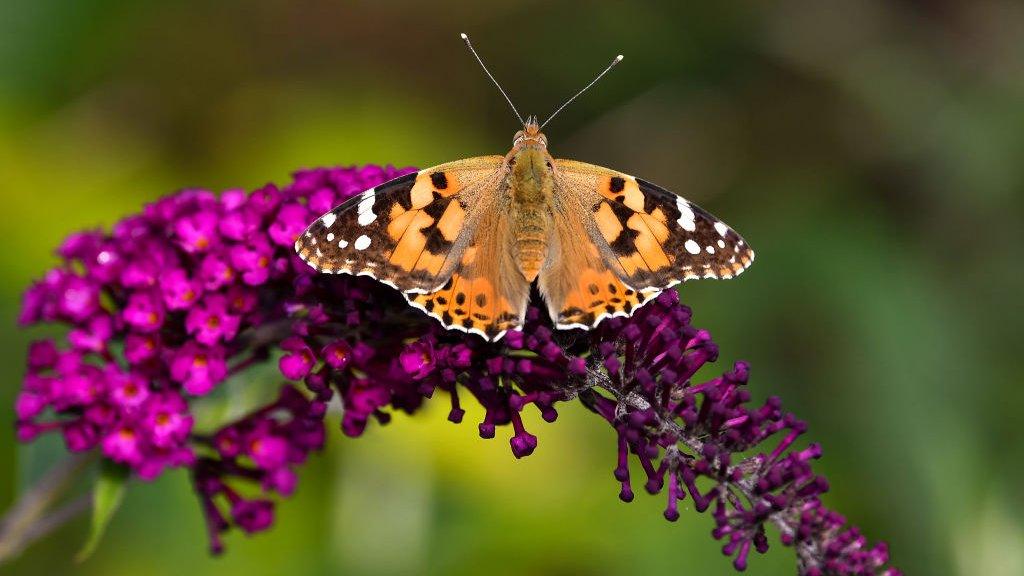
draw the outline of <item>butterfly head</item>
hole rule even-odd
[[[529,146],[547,148],[547,141],[546,136],[542,133],[536,116],[531,116],[527,118],[522,129],[516,132],[513,139],[513,148]]]

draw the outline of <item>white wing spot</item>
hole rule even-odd
[[[688,252],[694,255],[698,254],[700,251],[700,247],[696,242],[691,239],[685,242],[684,246]]]
[[[376,220],[376,216],[371,210],[370,212],[360,213],[357,222],[360,226],[366,226],[370,224]]]
[[[336,222],[337,216],[333,212],[329,212],[322,217],[321,220],[324,226],[328,228],[332,226]]]
[[[707,254],[713,254],[714,252],[714,247],[710,245],[706,246],[706,248]]]
[[[372,209],[375,199],[375,189],[370,189],[363,194],[362,199],[359,204],[357,210],[359,214],[357,221],[360,226],[366,226],[375,221],[377,216]]]
[[[363,250],[370,246],[372,240],[366,235],[361,235],[355,240],[354,245],[355,249],[359,250]]]
[[[724,249],[725,248],[725,244],[724,240],[720,240],[722,239],[718,240],[717,244],[720,249]]]
[[[722,236],[725,237],[729,229],[725,224],[719,221],[715,221],[714,226],[715,230]]]
[[[676,200],[677,208],[681,214],[677,222],[682,228],[690,232],[695,231],[696,227],[695,222],[695,216],[688,202],[680,196]]]
[[[345,240],[343,239],[339,241],[338,246],[343,249],[347,247],[349,243]]]
[[[332,233],[328,233],[326,237],[326,241],[330,242],[334,241],[335,235]]]

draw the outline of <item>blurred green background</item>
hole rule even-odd
[[[758,249],[757,265],[738,281],[689,283],[681,292],[695,310],[695,323],[711,330],[722,347],[721,368],[740,358],[752,361],[754,396],[780,395],[826,449],[819,469],[832,480],[828,502],[875,538],[890,541],[895,563],[912,575],[1024,575],[1022,383],[1019,374],[1024,200],[1024,10],[1018,2],[783,0],[769,3],[479,2],[176,1],[172,2],[1,0],[0,5],[0,175],[4,248],[0,252],[3,387],[0,402],[0,509],[62,453],[58,442],[16,448],[10,422],[27,342],[41,333],[14,328],[21,289],[55,262],[51,251],[66,234],[82,227],[107,226],[158,196],[185,186],[252,188],[303,167],[370,162],[425,166],[462,157],[506,152],[517,123],[458,38],[465,30],[524,113],[546,114],[621,51],[626,61],[546,129],[553,155],[608,165],[669,187],[728,220]],[[574,404],[552,426],[529,414],[541,442],[535,455],[515,462],[505,440],[479,440],[472,411],[463,425],[448,424],[443,403],[353,441],[333,432],[327,450],[303,469],[298,494],[282,505],[273,531],[253,538],[232,534],[224,558],[208,557],[201,515],[184,472],[171,473],[151,484],[134,484],[97,555],[80,566],[70,560],[85,536],[85,519],[67,525],[0,572],[16,574],[533,574],[732,574],[710,534],[711,520],[688,509],[676,525],[661,519],[662,497],[640,496],[629,506],[616,499],[614,435],[607,425]],[[773,551],[752,561],[752,574],[794,574],[793,554],[773,539]]]

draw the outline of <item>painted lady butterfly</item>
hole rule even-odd
[[[704,210],[669,191],[633,176],[590,164],[553,158],[547,151],[547,141],[535,117],[529,117],[515,135],[510,153],[458,160],[402,176],[357,195],[316,220],[295,244],[296,252],[319,272],[370,276],[401,291],[410,303],[450,327],[496,340],[523,323],[532,284],[536,282],[557,328],[593,328],[606,317],[627,316],[664,290],[686,280],[702,278],[731,278],[743,272],[754,261],[754,252],[736,232]],[[562,105],[544,124],[622,60],[620,55],[592,82]],[[480,59],[463,34],[472,54]]]

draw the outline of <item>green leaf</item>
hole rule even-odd
[[[90,530],[87,540],[75,557],[75,562],[82,562],[86,560],[94,553],[100,542],[112,517],[119,507],[123,498],[126,484],[130,471],[128,467],[104,459],[101,463],[99,474],[93,489],[93,503]]]

